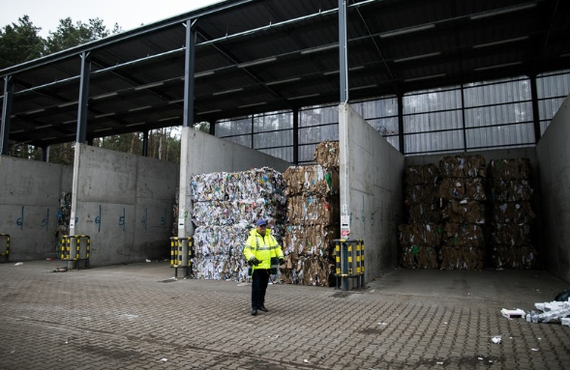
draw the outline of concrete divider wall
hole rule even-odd
[[[365,244],[365,280],[369,281],[397,266],[398,250],[398,225],[402,222],[403,212],[403,189],[404,157],[347,104],[341,104],[339,108],[340,152],[340,192],[341,214],[349,216],[351,233],[347,239],[363,239]]]
[[[70,234],[85,234],[91,238],[91,249],[90,262],[91,266],[136,262],[157,258],[168,258],[170,251],[169,237],[171,237],[174,218],[172,213],[179,176],[179,169],[177,164],[160,160],[98,148],[82,144],[76,144],[73,185],[72,216],[75,222],[70,226]]]
[[[58,226],[59,201],[63,192],[71,192],[72,167],[62,165],[29,160],[6,156],[0,156],[0,233],[9,234],[11,241],[9,258],[10,262],[26,261],[56,257],[57,253],[56,233]]]
[[[540,180],[542,197],[542,225],[544,232],[544,243],[546,251],[547,268],[550,272],[570,283],[570,227],[570,175],[570,95],[563,103],[539,142],[536,149],[539,165]]]
[[[226,140],[201,132],[189,127],[183,127],[182,132],[180,176],[180,195],[178,229],[178,237],[193,236],[193,226],[189,219],[192,206],[190,195],[190,182],[193,175],[218,172],[235,172],[248,170],[252,168],[270,167],[279,172],[283,172],[292,164],[283,160]]]
[[[290,163],[281,159],[271,156],[241,145],[222,139],[216,137],[191,128],[186,128],[183,132],[183,139],[185,138],[188,145],[188,168],[193,175],[205,173],[218,172],[231,172],[244,171],[253,168],[270,167],[280,172],[284,172],[290,165]]]

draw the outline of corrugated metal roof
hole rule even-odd
[[[82,52],[90,53],[91,62],[87,138],[182,124],[183,112],[186,26],[189,22],[197,33],[195,68],[195,121],[222,119],[267,111],[295,109],[306,106],[335,103],[340,99],[337,0],[230,0],[0,71],[2,77],[10,76],[14,84],[9,140],[42,146],[75,140],[81,59]],[[513,76],[530,75],[567,68],[570,64],[570,2],[553,0],[350,0],[348,4],[349,87],[351,100],[365,99],[441,86]],[[5,81],[4,77],[0,81],[0,91],[4,91]]]

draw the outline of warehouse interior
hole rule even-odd
[[[367,248],[367,280],[397,265],[397,225],[403,221],[402,180],[405,164],[434,163],[441,155],[453,153],[485,153],[486,158],[529,157],[535,171],[539,227],[542,267],[570,282],[570,256],[565,229],[556,226],[567,222],[569,206],[568,149],[563,145],[569,119],[564,96],[555,95],[556,116],[540,119],[540,83],[542,76],[567,70],[570,65],[569,3],[551,0],[513,0],[469,2],[453,1],[322,1],[230,0],[174,17],[0,71],[2,114],[0,173],[0,232],[14,235],[11,242],[28,245],[19,258],[37,258],[52,250],[51,239],[54,229],[53,219],[62,191],[77,194],[73,211],[81,214],[73,232],[97,235],[94,245],[117,245],[112,254],[93,251],[97,264],[131,262],[156,249],[161,239],[169,239],[175,216],[167,213],[177,186],[182,191],[193,174],[209,171],[239,171],[255,166],[269,166],[280,170],[309,160],[298,147],[306,143],[310,153],[317,142],[303,143],[301,114],[309,107],[337,106],[336,134],[341,146],[341,198],[351,219],[351,235],[365,239],[372,247]],[[432,148],[426,152],[413,146],[423,131],[409,132],[404,102],[430,89],[443,92],[468,90],[482,81],[507,80],[516,83],[524,75],[529,97],[524,102],[534,114],[524,120],[524,139],[491,146],[479,139],[470,144],[466,135],[459,145]],[[94,138],[137,131],[147,135],[151,129],[182,126],[183,158],[180,168],[142,157],[137,158],[88,147]],[[225,141],[193,132],[193,123],[210,121],[213,135],[222,124],[231,126],[239,118],[284,111],[291,112],[290,136],[281,144],[277,130],[259,134],[259,140],[271,142],[269,146],[256,145],[253,137],[247,149],[233,133]],[[28,163],[7,156],[10,142],[42,147],[47,160],[50,145],[76,141],[74,169],[47,163]],[[364,101],[390,96],[398,110],[389,117],[396,129],[383,134],[369,127],[365,113],[355,108]],[[374,227],[364,205],[371,205],[383,227]],[[150,209],[157,221],[149,230],[145,216]],[[505,103],[487,95],[484,100],[491,107]],[[102,239],[99,228],[111,224],[115,228]],[[117,216],[109,222],[100,217],[106,212]],[[501,122],[490,125],[492,134],[501,129]],[[156,236],[148,241],[142,229]],[[465,115],[465,101],[457,113]],[[191,233],[190,225],[183,225],[184,232]]]

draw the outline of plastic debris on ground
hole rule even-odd
[[[553,301],[548,303],[536,303],[535,306],[538,310],[543,311],[541,314],[535,311],[530,311],[526,316],[526,321],[529,322],[538,323],[559,322],[563,318],[570,317],[570,301],[564,302]]]
[[[500,313],[504,316],[502,317],[511,318],[521,318],[525,316],[525,311],[521,309],[513,309],[511,310],[503,308]]]
[[[537,311],[533,310],[526,312],[520,309],[510,310],[503,308],[500,313],[507,318],[524,317],[527,322],[532,323],[556,323],[558,322],[565,326],[569,326],[570,314],[570,300],[564,301],[555,301],[548,302],[539,302],[534,305]]]

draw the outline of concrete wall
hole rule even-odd
[[[564,102],[555,116],[539,142],[536,149],[539,163],[540,180],[542,191],[542,223],[544,231],[544,243],[546,247],[547,270],[570,283],[570,227],[570,175],[570,95]]]
[[[72,167],[5,156],[0,156],[0,233],[9,234],[11,240],[9,262],[26,261],[56,257],[56,234],[58,223],[57,217],[59,208],[59,202],[62,192],[71,192]],[[0,240],[0,248],[4,248],[5,244],[4,240]]]
[[[85,234],[91,238],[91,247],[90,264],[92,266],[145,261],[145,259],[168,258],[170,253],[169,239],[172,235],[174,218],[172,213],[179,176],[178,164],[94,147],[83,144],[76,144],[73,181],[72,218],[75,222],[70,225],[70,234]]]
[[[270,167],[279,172],[283,172],[292,164],[280,159],[223,139],[201,132],[186,126],[182,131],[180,177],[180,194],[178,228],[178,237],[193,236],[193,228],[189,218],[192,207],[190,196],[190,182],[193,175],[216,172],[234,172],[243,171],[253,168]]]
[[[403,189],[404,157],[347,104],[341,104],[339,108],[340,152],[340,201],[342,214],[349,216],[351,233],[347,239],[363,239],[365,244],[365,281],[369,281],[397,266],[398,260],[398,226],[403,220]]]

